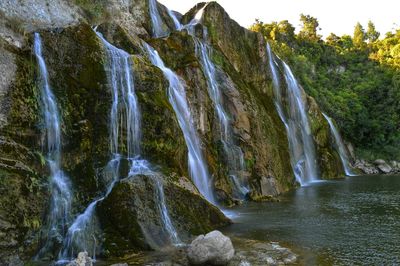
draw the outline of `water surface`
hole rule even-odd
[[[235,224],[224,230],[227,234],[266,241],[276,241],[289,246],[303,249],[304,264],[367,265],[400,265],[400,176],[356,176],[340,181],[332,181],[314,184],[306,187],[302,187],[282,197],[280,202],[262,203],[248,203],[233,209],[239,214],[234,220]],[[304,251],[313,256],[304,255]]]

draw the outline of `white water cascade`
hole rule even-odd
[[[318,180],[317,175],[317,166],[316,162],[315,149],[308,118],[306,111],[306,105],[303,99],[304,94],[293,74],[290,68],[286,63],[282,61],[284,77],[287,88],[285,92],[285,87],[280,84],[277,69],[279,67],[268,43],[267,45],[267,51],[269,59],[269,64],[273,78],[275,104],[280,117],[286,128],[287,132],[291,157],[291,163],[296,179],[302,186],[314,181]],[[283,105],[283,97],[286,101],[286,109]]]
[[[72,195],[71,186],[69,179],[64,173],[61,168],[60,162],[61,158],[61,135],[59,114],[55,97],[49,85],[47,68],[42,53],[42,47],[40,35],[37,33],[34,34],[34,51],[40,71],[41,99],[41,105],[44,121],[44,129],[42,143],[42,147],[46,153],[46,160],[50,168],[50,192],[51,196],[50,203],[50,209],[47,222],[46,239],[45,243],[38,254],[38,258],[52,246],[54,241],[59,242],[65,235],[68,224],[70,220]]]
[[[152,26],[153,36],[157,38],[159,37],[163,37],[167,35],[168,35],[168,31],[165,30],[163,26],[163,22],[161,17],[158,11],[157,5],[157,1],[155,0],[149,0],[149,11],[152,23]]]
[[[98,32],[96,33],[103,44],[107,53],[106,70],[109,84],[112,91],[112,104],[110,114],[109,135],[111,158],[103,172],[103,177],[109,183],[103,196],[90,203],[83,213],[78,216],[68,230],[67,236],[64,240],[64,244],[59,256],[60,261],[67,260],[71,258],[78,252],[86,250],[94,257],[96,253],[95,224],[94,214],[96,205],[106,197],[111,191],[117,181],[121,179],[120,174],[120,164],[122,159],[126,159],[130,165],[128,177],[140,174],[149,175],[153,175],[148,162],[140,158],[141,127],[140,129],[141,118],[140,111],[136,95],[134,89],[134,84],[130,55],[124,51],[112,45]],[[165,202],[164,193],[161,181],[157,180],[153,176],[156,186],[156,195],[158,202],[161,217],[163,221],[164,227],[170,239],[172,244],[179,244],[180,242],[175,229],[169,217]]]
[[[249,191],[247,184],[247,180],[242,176],[245,168],[244,163],[244,157],[241,148],[235,144],[232,127],[231,120],[223,104],[222,92],[219,84],[217,80],[215,65],[211,60],[209,54],[211,52],[211,48],[203,41],[193,36],[193,40],[195,41],[196,53],[200,60],[208,85],[207,87],[209,95],[214,105],[220,128],[220,139],[223,144],[224,152],[225,154],[229,172],[229,177],[231,178],[235,188],[236,196],[240,197],[244,197]],[[207,39],[207,32],[205,27],[204,30],[204,39]]]
[[[340,157],[346,176],[355,176],[355,175],[350,165],[348,154],[340,134],[335,125],[333,121],[330,117],[323,113],[322,112],[323,115],[326,119],[330,127],[333,136],[334,136],[336,147]]]
[[[164,63],[158,54],[152,47],[147,44],[144,44],[152,63],[162,71],[165,77],[169,81],[168,96],[169,100],[174,110],[185,139],[188,151],[188,163],[191,177],[194,183],[204,197],[210,202],[216,204],[213,192],[212,183],[211,183],[206,163],[201,150],[200,142],[186,98],[185,87],[182,80],[170,69],[165,66]]]
[[[169,34],[169,30],[165,27],[162,19],[159,13],[157,6],[157,1],[155,0],[149,0],[149,11],[152,23],[152,26],[153,36],[157,38],[166,36]],[[182,26],[178,19],[175,15],[171,10],[167,8],[166,10],[173,22],[176,30],[181,30]]]
[[[210,58],[211,48],[203,41],[198,38],[194,35],[194,26],[200,23],[203,14],[207,4],[205,4],[202,8],[198,10],[193,19],[186,25],[177,27],[178,30],[186,29],[193,38],[196,49],[196,55],[199,59],[205,76],[207,81],[207,90],[209,95],[213,102],[220,127],[220,139],[223,145],[224,151],[228,165],[229,174],[235,189],[236,197],[244,197],[249,191],[247,181],[242,175],[245,169],[244,162],[243,153],[240,147],[236,145],[233,136],[231,120],[223,105],[223,102],[221,89],[217,81],[215,65]],[[203,39],[207,41],[207,29],[203,26]],[[173,15],[169,15],[175,20]]]

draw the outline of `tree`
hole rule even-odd
[[[331,33],[326,39],[326,43],[329,45],[334,46],[338,44],[340,40],[340,37],[333,33]]]
[[[366,39],[371,43],[377,41],[380,35],[381,34],[377,31],[376,30],[374,23],[370,20],[368,23],[366,35]]]
[[[283,20],[278,23],[279,39],[279,41],[290,43],[293,43],[295,39],[295,29],[292,24],[287,21],[289,20]]]
[[[307,40],[314,42],[316,42],[320,40],[321,39],[321,35],[317,34],[317,31],[320,30],[319,25],[319,23],[317,19],[309,15],[300,14],[300,21],[303,23],[302,28],[299,33],[299,37],[302,39]]]
[[[349,50],[354,47],[354,44],[352,39],[350,35],[343,35],[340,40],[341,46],[343,48],[347,50]]]
[[[264,28],[264,24],[261,20],[257,19],[255,19],[255,23],[253,23],[253,24],[250,28],[250,30],[257,32],[259,32],[264,35],[268,34],[266,33]]]
[[[364,29],[360,23],[358,22],[355,27],[354,29],[353,40],[354,45],[359,48],[364,46],[365,37],[366,37]]]

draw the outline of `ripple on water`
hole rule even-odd
[[[395,265],[400,264],[400,176],[358,176],[356,177],[349,177],[342,181],[337,181],[313,184],[299,189],[284,196],[280,202],[257,204],[250,203],[237,207],[233,211],[240,214],[232,218],[235,224],[226,229],[226,233],[234,235],[268,241],[278,241],[312,251],[319,262],[321,257],[331,257],[328,264],[344,264]]]

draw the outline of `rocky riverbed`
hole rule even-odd
[[[282,265],[290,265],[298,262],[298,255],[294,253],[289,249],[281,246],[277,243],[273,242],[268,243],[254,240],[235,237],[231,238],[224,236],[220,231],[213,231],[205,235],[198,236],[191,244],[174,247],[169,247],[160,251],[147,253],[135,254],[113,261],[99,261],[95,264],[100,266],[111,265],[115,266],[130,265],[168,266],[205,265],[247,266]],[[93,260],[86,255],[88,253],[81,252],[76,259],[67,266],[93,266]]]

